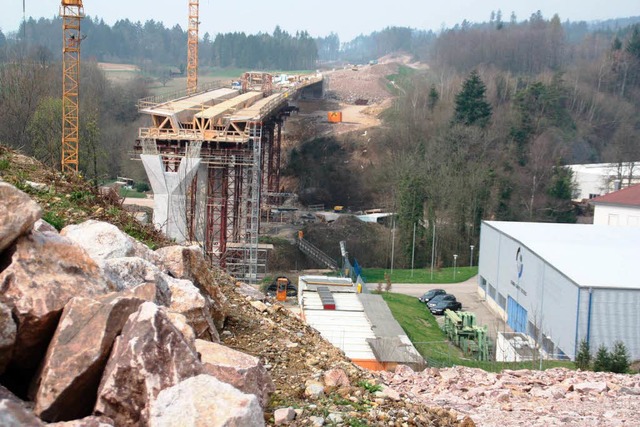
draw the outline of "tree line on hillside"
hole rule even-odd
[[[522,221],[576,222],[576,206],[571,202],[575,189],[569,164],[594,162],[631,163],[640,159],[640,24],[613,35],[590,35],[568,54],[566,38],[557,17],[547,20],[536,16],[535,21],[521,24],[519,28],[465,29],[441,34],[436,43],[439,51],[447,50],[447,54],[437,55],[428,72],[414,72],[402,83],[405,88],[387,114],[388,134],[376,142],[387,160],[379,169],[379,195],[394,194],[405,264],[411,258],[413,225],[418,224],[419,258],[426,262],[435,238],[435,251],[446,265],[451,265],[453,253],[461,255],[463,264],[469,263],[470,247],[478,245],[480,222],[484,219]],[[535,49],[528,43],[521,49],[514,49],[510,62],[498,59],[499,46],[505,47],[514,41],[538,40]],[[592,49],[607,45],[594,57]]]
[[[35,57],[27,54],[10,55],[5,62],[0,62],[0,144],[20,150],[24,154],[34,157],[53,168],[60,169],[62,120],[62,68],[60,62],[45,61],[34,52]],[[80,85],[80,157],[79,169],[84,176],[96,182],[132,172],[138,168],[131,168],[128,162],[128,154],[141,124],[136,104],[138,99],[149,95],[146,82],[139,78],[120,84],[114,84],[108,81],[95,62],[84,62],[82,66]],[[134,178],[142,178],[141,173]]]
[[[299,178],[301,196],[310,203],[345,204],[357,209],[384,207],[397,212],[396,266],[411,266],[413,231],[416,227],[416,267],[431,264],[430,253],[436,254],[436,265],[452,266],[454,254],[459,254],[458,265],[470,265],[471,245],[478,247],[481,220],[576,222],[577,207],[571,202],[575,190],[569,164],[599,162],[622,164],[640,160],[640,24],[609,31],[588,32],[582,40],[571,42],[559,17],[546,19],[536,14],[525,22],[460,27],[442,33],[436,38],[429,71],[404,67],[393,76],[399,88],[393,107],[384,112],[385,127],[362,138],[352,135],[340,143],[317,139],[291,151],[286,172]],[[356,160],[356,167],[335,169],[350,157]],[[511,43],[522,43],[523,48],[510,47]],[[533,49],[528,40],[537,41]],[[510,54],[501,58],[500,50]]]
[[[144,23],[131,21],[127,19],[117,21],[113,26],[109,26],[102,20],[86,17],[81,24],[83,36],[82,53],[85,58],[91,58],[97,61],[136,64],[146,71],[157,72],[159,68],[171,67],[184,71],[187,58],[187,33],[178,24],[169,29],[160,22],[149,20]],[[315,41],[305,30],[292,35],[277,26],[272,34],[262,33],[248,35],[243,32],[217,34],[213,39],[208,32],[201,37],[199,48],[199,62],[201,66],[262,69],[301,70],[315,69],[318,53]],[[19,31],[14,36],[20,47],[25,45],[45,51],[48,59],[60,59],[62,47],[61,30],[61,18],[57,17],[52,19],[41,18],[37,20],[32,18],[21,24]],[[6,36],[0,32],[0,45],[6,42]]]

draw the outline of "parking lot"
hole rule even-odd
[[[475,313],[478,325],[488,325],[488,335],[494,342],[498,331],[504,331],[508,328],[503,321],[492,312],[484,300],[480,298],[477,292],[477,275],[464,282],[451,284],[393,284],[391,292],[399,293],[416,297],[420,296],[430,289],[443,289],[448,293],[455,295],[457,300],[462,303],[462,310]],[[371,290],[376,290],[377,284],[367,284],[367,287]],[[436,316],[441,325],[443,321],[443,316]]]

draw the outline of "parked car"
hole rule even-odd
[[[442,295],[439,295],[431,299],[427,304],[428,308],[430,309],[438,304],[439,302],[444,301],[457,301],[455,296],[451,294],[446,294]]]
[[[427,303],[433,298],[436,296],[446,294],[446,291],[442,289],[431,289],[425,293],[420,297],[419,298],[420,301],[426,304]]]
[[[446,300],[442,300],[434,306],[430,308],[431,313],[435,315],[439,314],[443,314],[445,310],[459,311],[462,309],[462,305],[459,301]]]

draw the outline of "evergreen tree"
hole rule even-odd
[[[432,84],[429,91],[428,98],[428,107],[430,111],[433,111],[440,97],[439,93],[436,88],[434,84]]]
[[[586,370],[590,368],[592,356],[590,352],[589,344],[585,338],[580,343],[579,350],[575,358],[575,365],[577,369]]]
[[[574,223],[577,221],[575,210],[572,203],[573,195],[575,191],[575,185],[573,179],[573,173],[571,169],[567,167],[554,167],[551,182],[547,192],[552,199],[548,207],[549,211],[548,215],[554,222],[565,223]]]
[[[610,356],[610,371],[616,373],[625,373],[628,371],[630,363],[630,357],[626,347],[622,341],[616,341]]]
[[[607,348],[602,343],[598,349],[593,365],[593,370],[597,372],[603,372],[610,371],[611,365],[611,356]]]
[[[459,123],[468,126],[477,125],[483,128],[487,125],[491,117],[492,111],[491,105],[487,102],[485,93],[486,88],[479,75],[477,70],[473,70],[464,83],[461,91],[456,95],[455,102],[455,112],[454,123]]]
[[[636,25],[633,30],[630,38],[627,44],[626,50],[630,54],[637,59],[640,60],[640,25]]]

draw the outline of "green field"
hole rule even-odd
[[[381,295],[387,303],[394,317],[402,327],[416,348],[427,361],[429,366],[447,366],[460,365],[478,368],[497,373],[503,369],[539,369],[539,361],[519,362],[515,363],[497,362],[482,362],[463,358],[462,352],[447,340],[446,336],[439,326],[435,318],[417,298],[399,294],[386,292]],[[567,361],[543,361],[542,368],[547,369],[555,367],[575,368],[573,362]]]
[[[385,282],[384,273],[389,273],[392,283],[456,283],[465,281],[478,274],[478,267],[456,267],[454,276],[454,268],[443,268],[439,270],[434,270],[432,275],[430,269],[413,269],[413,275],[410,269],[394,269],[392,274],[389,269],[363,269],[363,275],[367,283],[372,283]]]

